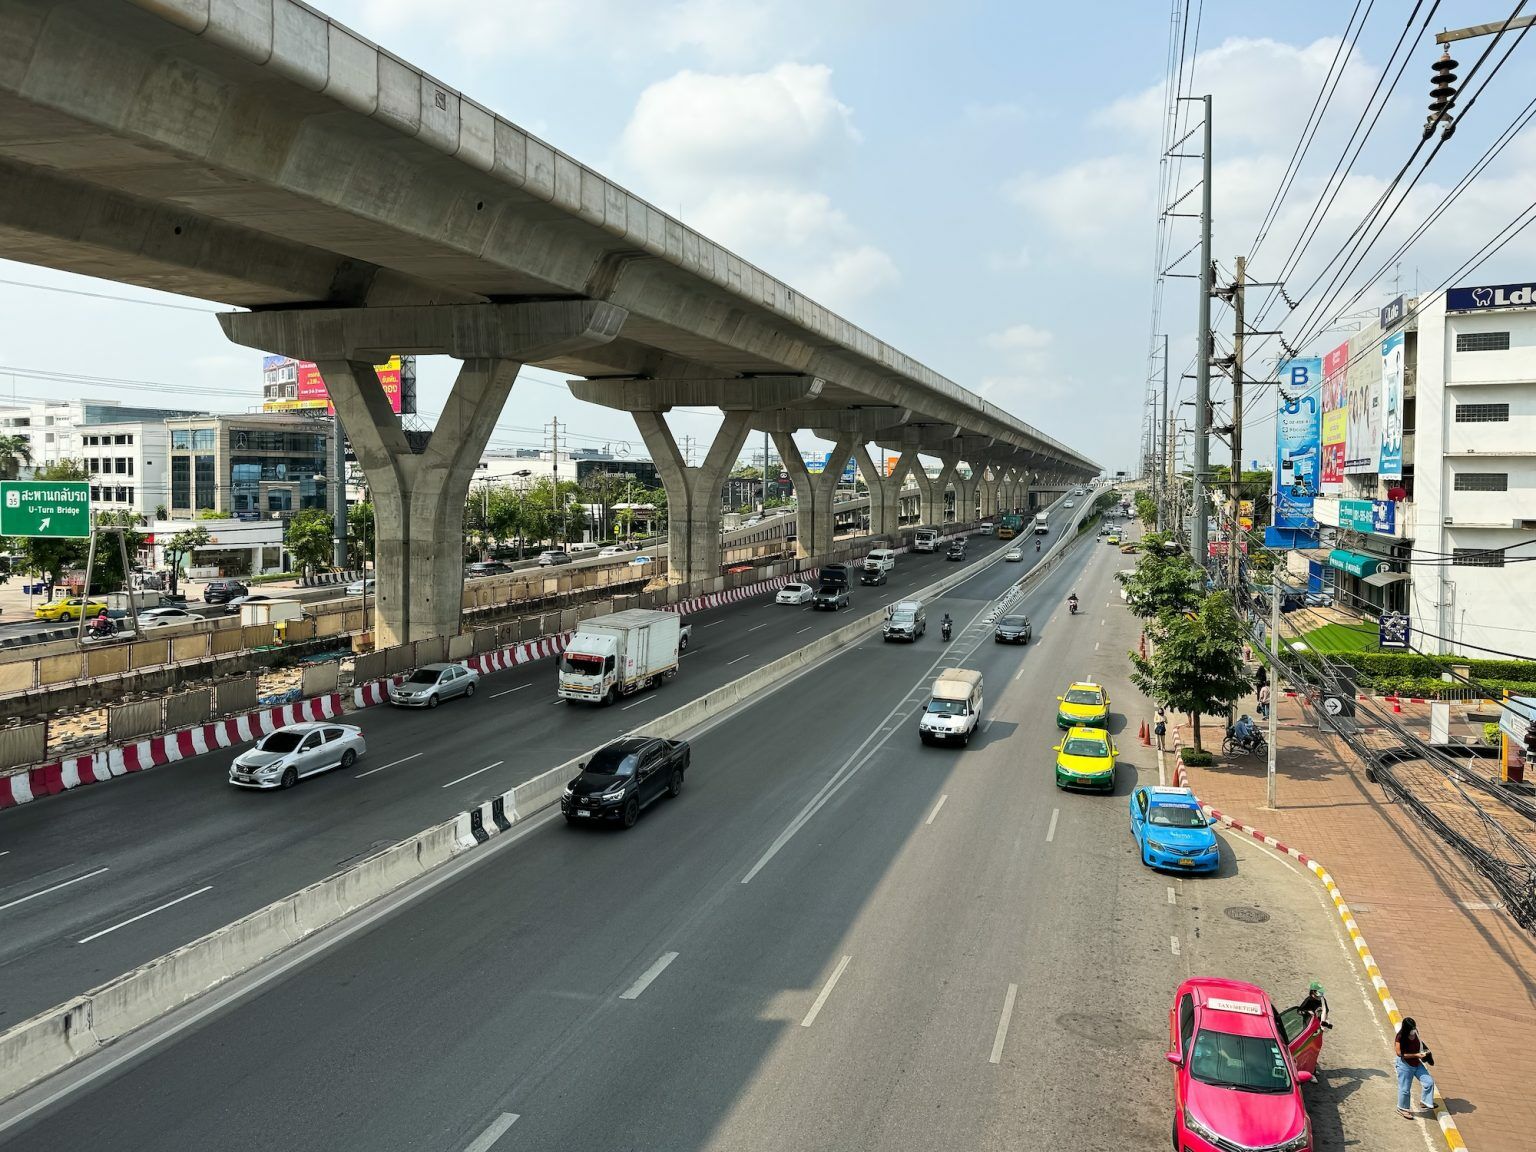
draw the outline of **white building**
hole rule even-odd
[[[85,455],[81,438],[83,428],[105,423],[162,422],[169,417],[192,414],[187,411],[125,405],[113,400],[71,400],[67,401],[44,401],[15,405],[0,405],[0,435],[20,437],[28,442],[34,467],[52,464],[65,459],[78,459]]]
[[[84,425],[75,430],[79,443],[78,454],[90,475],[92,507],[104,511],[131,511],[146,518],[154,518],[168,503],[168,455],[169,435],[166,423],[161,420]]]
[[[1536,563],[1514,562],[1517,557],[1536,557],[1531,541],[1536,533],[1536,284],[1456,289],[1424,305],[1419,315],[1416,475],[1417,518],[1413,556],[1411,616],[1421,650],[1480,656],[1479,648],[1521,654],[1536,653]]]

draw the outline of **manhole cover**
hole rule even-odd
[[[1262,923],[1270,920],[1270,914],[1256,907],[1242,906],[1235,906],[1224,909],[1224,913],[1227,917],[1236,921],[1247,923]]]

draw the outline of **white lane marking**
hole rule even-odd
[[[797,635],[809,630],[813,626],[805,626],[807,627],[797,630],[796,635]]]
[[[757,625],[746,630],[749,632],[759,630],[759,629],[770,626],[773,622],[765,622],[765,623]]]
[[[1101,619],[1101,626],[1105,626],[1107,623],[1107,619]]]
[[[947,800],[947,794],[943,794],[925,821],[925,825],[931,825]]]
[[[656,960],[619,998],[625,1000],[636,1000],[657,977],[680,955],[676,952],[667,952]]]
[[[454,780],[447,783],[441,787],[445,789],[459,783],[472,778],[501,765],[504,761],[497,761],[483,768]]]
[[[34,899],[102,874],[109,870],[107,866],[41,890],[9,902],[0,906],[1,912]]]
[[[1177,936],[1170,936],[1170,946],[1172,955],[1176,956],[1180,956],[1180,944]]]
[[[809,1011],[802,1021],[801,1026],[807,1028],[811,1026],[829,997],[833,989],[851,960],[851,956],[844,955],[817,997]]]
[[[1016,681],[1022,678],[1025,668],[1021,667],[1018,673],[1015,675],[1014,680]]]
[[[633,703],[622,707],[621,710],[628,710],[656,700],[653,694]]]
[[[212,886],[210,885],[189,893],[81,939],[76,943],[85,944],[175,905],[211,890]]]
[[[750,657],[750,653],[741,656],[731,661],[727,662],[727,667]]]
[[[362,773],[356,774],[353,779],[360,779],[362,778],[420,757],[423,753],[418,752]]]
[[[988,731],[994,722],[995,717],[985,722],[982,728],[982,730],[984,733]]]
[[[1175,888],[1171,886],[1167,888],[1167,903],[1171,905],[1176,904],[1176,892]]]
[[[530,685],[525,684],[490,695],[489,699],[495,699],[508,694],[525,689]]]
[[[465,1148],[465,1152],[487,1152],[497,1141],[519,1118],[519,1114],[503,1113],[491,1123],[479,1137]]]
[[[1053,842],[1059,815],[1059,809],[1053,809],[1046,838],[1047,843]]]
[[[0,857],[11,854],[9,849],[4,851],[0,851]]]
[[[558,704],[562,702],[565,698],[557,696],[557,697],[548,702],[552,704]]]
[[[716,626],[727,621],[723,619],[700,625],[701,628],[706,628]]]
[[[1096,641],[1095,646],[1095,651],[1098,651],[1100,647],[1100,643]]]
[[[1009,984],[1001,1016],[996,1033],[989,1061],[994,1064],[999,1064],[1008,1032],[1016,998],[1017,990],[1017,984]]]

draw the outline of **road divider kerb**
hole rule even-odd
[[[1250,825],[1201,802],[1201,808],[1220,823],[1296,860],[1307,868],[1323,885],[1358,955],[1375,991],[1382,1009],[1394,1030],[1400,1025],[1403,1017],[1342,893],[1331,875],[1317,860]],[[1464,1152],[1467,1146],[1453,1117],[1446,1107],[1444,1097],[1437,1090],[1435,1101],[1435,1116],[1450,1152]],[[1172,752],[1174,759],[1173,786],[1194,789],[1192,780],[1179,755],[1179,741],[1176,737]],[[1159,749],[1160,762],[1164,753]]]
[[[278,953],[554,805],[588,756],[588,752],[206,935],[94,989],[43,1012],[0,1033],[0,1102],[271,958]],[[886,616],[882,607],[641,727],[646,734],[674,739],[761,693],[788,682],[798,671],[878,630]],[[940,596],[1002,560],[1001,552],[959,569],[910,597],[928,600]],[[1050,571],[1081,537],[1075,535],[1058,543],[1018,584],[1019,588]],[[726,602],[729,592],[701,598],[712,606]],[[252,715],[288,715],[299,704]],[[332,695],[325,707],[339,711],[339,699]],[[698,610],[692,601],[676,607],[680,611]],[[758,592],[785,581],[767,581]]]

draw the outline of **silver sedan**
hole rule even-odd
[[[309,722],[284,726],[271,733],[234,760],[229,773],[229,782],[240,787],[263,789],[290,788],[300,779],[334,768],[350,768],[367,749],[360,729],[353,725],[325,722]]]
[[[478,684],[479,674],[473,670],[455,663],[437,663],[421,666],[399,683],[392,683],[388,689],[390,703],[397,706],[435,708],[441,701],[458,696],[472,696]]]

